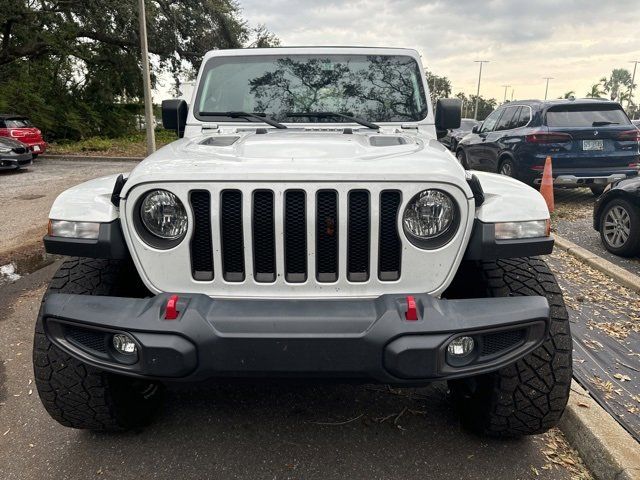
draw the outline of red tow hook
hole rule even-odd
[[[406,297],[407,303],[407,310],[405,316],[407,321],[417,321],[418,319],[418,315],[416,303],[415,298],[412,296],[408,296]]]
[[[165,320],[173,320],[177,319],[179,313],[177,310],[177,303],[179,299],[178,295],[172,295],[167,302],[165,314]]]

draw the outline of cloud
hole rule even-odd
[[[640,60],[640,44],[637,33],[640,22],[640,8],[637,0],[620,0],[605,2],[601,0],[540,0],[536,1],[506,0],[479,1],[475,0],[357,0],[351,1],[319,0],[240,0],[244,15],[252,24],[263,23],[281,38],[284,45],[360,45],[410,47],[420,51],[427,69],[450,78],[456,91],[475,92],[478,66],[473,61],[479,59],[492,61],[483,70],[482,94],[501,99],[504,91],[501,85],[512,84],[517,98],[535,98],[544,94],[544,76],[552,76],[549,96],[559,96],[570,89],[583,96],[598,79],[610,73],[613,68],[631,68],[630,60]]]

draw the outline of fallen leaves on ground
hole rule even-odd
[[[542,436],[542,440],[544,444],[542,451],[546,458],[547,462],[542,468],[544,470],[563,468],[569,472],[572,480],[592,480],[593,478],[588,471],[582,460],[574,449],[570,447],[566,440],[557,428],[553,428]]]

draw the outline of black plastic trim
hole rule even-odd
[[[415,294],[418,311],[418,321],[406,321],[407,295],[384,295],[379,298],[327,300],[250,300],[214,299],[202,294],[181,294],[178,303],[178,319],[165,321],[164,313],[170,292],[146,299],[60,294],[48,295],[43,306],[44,329],[49,339],[68,354],[100,369],[145,378],[170,378],[193,381],[216,377],[319,377],[364,379],[395,384],[425,384],[437,379],[461,378],[489,372],[513,363],[540,345],[547,336],[549,325],[549,306],[545,297],[537,296],[449,300],[436,298],[426,294]],[[501,355],[457,367],[446,364],[446,348],[451,340],[461,334],[477,335],[524,328],[529,332],[524,343]],[[69,342],[64,335],[63,323],[101,332],[123,332],[131,335],[138,344],[139,362],[128,363],[114,356],[96,355]]]
[[[551,236],[545,237],[532,238],[508,240],[497,240],[495,237],[495,224],[482,222],[476,219],[474,223],[472,234],[464,257],[465,260],[494,260],[504,258],[513,258],[552,254],[554,244],[554,240]]]
[[[129,252],[123,236],[119,218],[114,221],[100,224],[98,238],[96,239],[84,239],[63,237],[59,237],[47,235],[43,238],[46,252],[52,254],[81,257],[108,259],[124,259],[129,258]]]

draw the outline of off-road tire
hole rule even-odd
[[[36,387],[45,409],[54,419],[64,426],[99,431],[120,431],[143,426],[150,421],[161,404],[163,388],[161,384],[130,378],[101,371],[70,356],[51,343],[44,333],[41,307],[36,323],[34,340],[33,357]],[[74,258],[64,262],[54,276],[43,298],[43,302],[51,293],[63,293],[87,295],[144,297],[148,295],[131,262],[82,258]]]
[[[549,303],[551,321],[549,335],[542,345],[519,361],[492,373],[449,382],[451,395],[461,415],[463,425],[476,432],[491,436],[510,437],[543,433],[557,424],[564,410],[569,397],[572,374],[572,344],[568,315],[559,286],[546,263],[538,258],[517,258],[486,262],[470,262],[463,264],[452,286],[444,295],[453,298],[527,296],[545,295]]]

